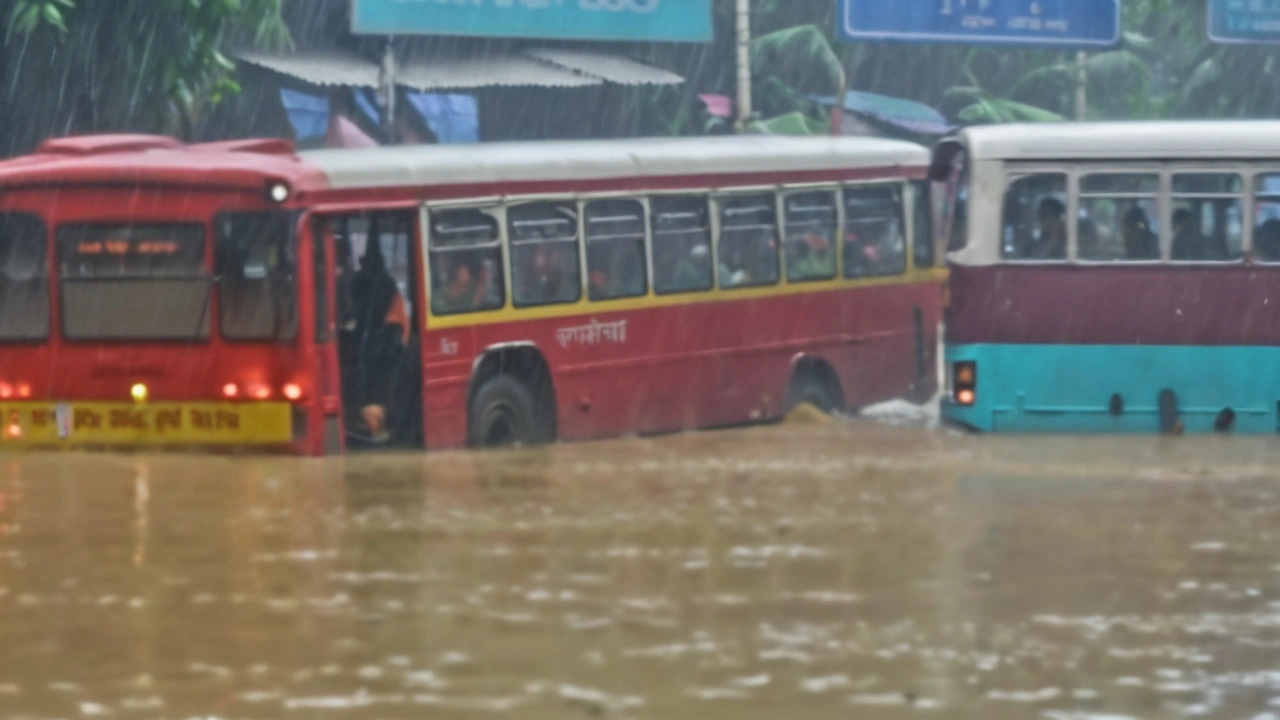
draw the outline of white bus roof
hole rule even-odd
[[[911,142],[877,138],[851,137],[791,137],[748,135],[713,137],[592,141],[559,141],[449,145],[394,146],[363,149],[327,149],[301,152],[300,156],[328,176],[331,187],[345,189],[377,187],[579,180],[638,177],[751,174],[770,172],[830,171],[901,166],[928,166],[929,150]]]
[[[956,138],[965,144],[971,160],[1142,159],[1248,159],[1280,156],[1280,121],[1264,120],[1231,120],[1227,121],[1180,121],[1014,124],[994,125],[966,128]]]

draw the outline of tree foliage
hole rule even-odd
[[[202,121],[208,109],[239,89],[234,79],[234,65],[224,52],[229,43],[279,48],[290,44],[289,35],[281,17],[281,0],[0,0],[8,25],[0,62],[5,91],[0,109],[9,131],[5,139],[8,153],[28,149],[45,137],[69,133],[110,131],[165,132],[191,138],[203,135]]]
[[[835,0],[753,0],[754,98],[762,118],[777,118],[798,112],[818,122],[824,121],[805,100],[809,93],[831,94],[832,60],[844,69],[850,88],[916,100],[937,108],[956,122],[973,123],[1056,120],[1076,116],[1075,93],[1080,76],[1076,53],[1006,47],[892,43],[843,43],[836,40]],[[1280,94],[1270,90],[1280,79],[1280,48],[1269,46],[1219,45],[1209,42],[1206,26],[1207,0],[1123,0],[1123,40],[1117,49],[1086,54],[1084,69],[1088,119],[1135,119],[1213,117],[1275,117],[1280,115]],[[660,46],[649,51],[648,59],[682,74],[690,80],[684,98],[696,109],[696,92],[734,95],[734,0],[715,0],[717,40],[706,47],[669,49]],[[700,132],[703,118],[686,108],[676,132]],[[668,94],[648,112],[671,117]],[[795,122],[781,122],[781,127],[798,128]]]

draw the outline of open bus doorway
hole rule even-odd
[[[423,448],[419,316],[414,299],[418,296],[413,257],[415,215],[414,211],[391,211],[330,217],[335,245],[335,285],[338,326],[338,352],[346,443],[351,450]]]

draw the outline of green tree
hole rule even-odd
[[[8,132],[5,140],[8,153],[29,149],[45,137],[70,133],[112,131],[163,132],[193,139],[204,135],[203,121],[208,109],[239,89],[234,78],[235,66],[224,53],[226,46],[237,45],[279,49],[292,44],[281,15],[281,0],[0,0],[8,24],[0,65],[6,91],[1,110]]]

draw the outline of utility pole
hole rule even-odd
[[[750,48],[751,38],[750,15],[750,0],[736,0],[737,72],[737,111],[736,130],[741,133],[745,131],[752,115],[752,77]]]
[[[1085,51],[1079,51],[1077,55],[1077,82],[1075,98],[1075,112],[1077,121],[1084,121],[1086,118],[1087,104],[1087,56]]]
[[[380,86],[379,99],[382,106],[384,143],[391,145],[397,142],[395,122],[396,112],[396,59],[394,49],[394,38],[388,36],[384,51],[380,71]]]

